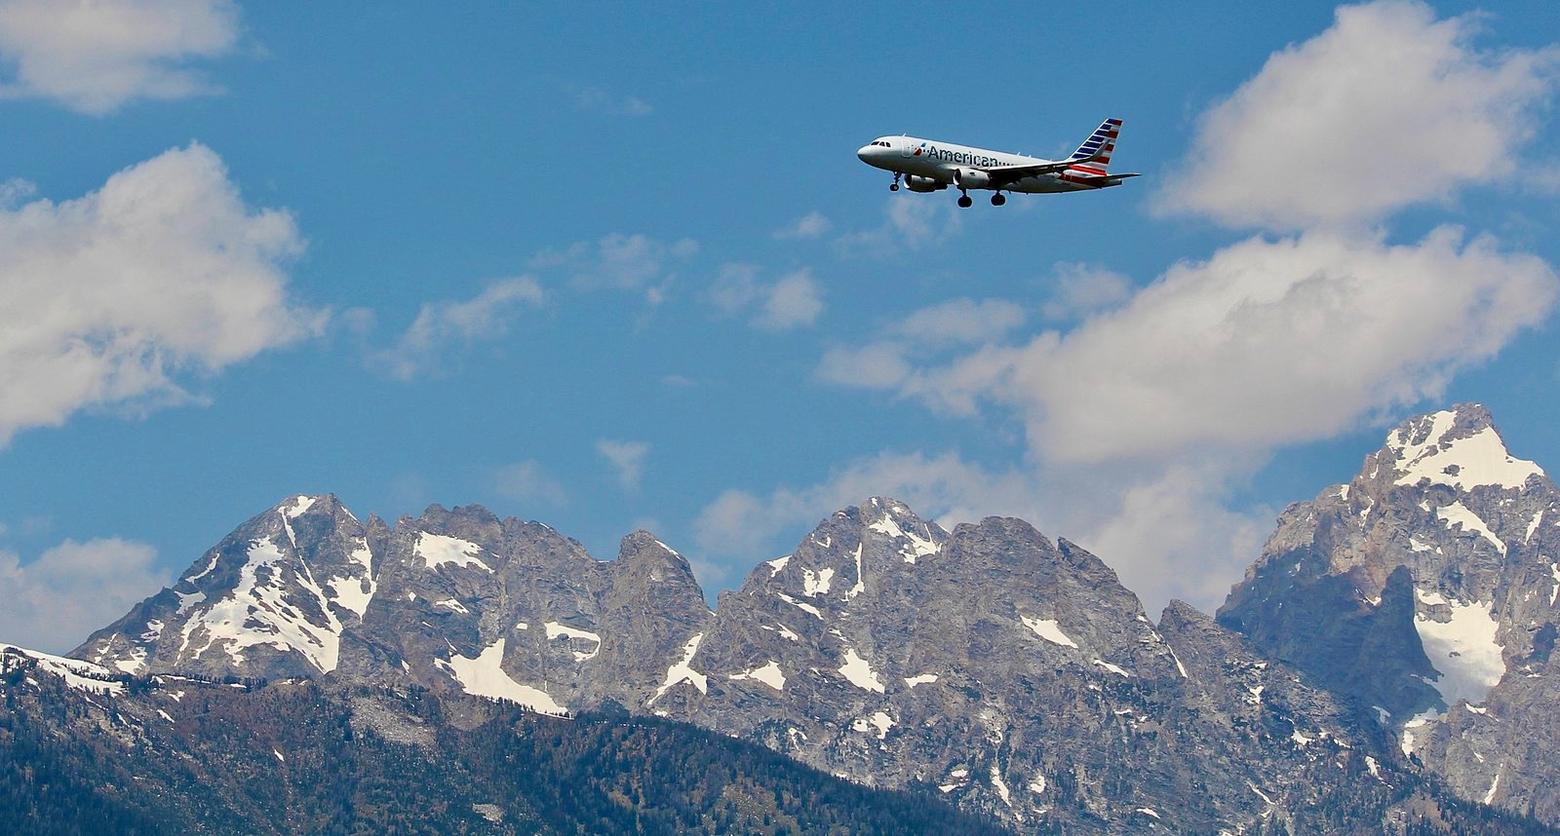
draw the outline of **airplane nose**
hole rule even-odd
[[[872,153],[872,149],[871,146],[865,145],[858,149],[857,154],[858,158],[864,162],[868,161]]]

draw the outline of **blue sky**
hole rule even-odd
[[[1258,549],[1276,510],[1349,476],[1397,418],[1462,399],[1489,404],[1515,453],[1560,468],[1560,351],[1553,324],[1560,157],[1552,116],[1559,31],[1550,3],[1370,5],[1338,17],[1334,5],[1127,4],[1110,10],[1036,5],[856,4],[835,9],[704,5],[365,7],[311,4],[113,3],[137,12],[107,47],[23,1],[0,2],[2,286],[13,289],[10,327],[51,322],[51,304],[108,298],[100,317],[0,349],[10,407],[0,410],[0,572],[32,597],[5,626],[58,649],[169,580],[236,524],[294,492],[335,492],[358,513],[417,514],[425,505],[479,502],[502,514],[545,520],[610,558],[622,533],[644,524],[690,555],[711,594],[791,545],[834,506],[883,492],[943,520],[1013,512],[1098,551],[1155,607],[1174,594],[1210,607]],[[876,135],[902,132],[1045,156],[1068,152],[1107,115],[1126,119],[1115,165],[1146,174],[1120,189],[954,209],[952,194],[889,194],[887,176],[856,161],[853,150]],[[102,205],[62,208],[101,191],[115,173],[161,158],[134,188],[191,195],[153,248]],[[123,346],[110,386],[29,411],[52,376],[29,368],[41,351]],[[121,321],[103,282],[137,301],[193,292],[188,310]],[[1273,342],[1232,291],[1316,327]],[[1293,313],[1309,292],[1288,269],[1348,275],[1323,291],[1343,301]],[[99,76],[48,62],[69,48],[102,56]],[[1405,128],[1342,142],[1387,108]],[[1177,334],[1224,333],[1236,343],[1187,349]],[[59,600],[102,601],[76,621],[56,617]],[[218,347],[208,308],[248,341]],[[1216,290],[1221,253],[1248,290]],[[1464,231],[1440,251],[1426,238],[1449,223]],[[210,216],[211,231],[186,236],[177,218]],[[1349,91],[1334,101],[1305,94],[1333,83]],[[231,269],[244,283],[214,290],[213,275]],[[96,244],[108,257],[72,261]]]

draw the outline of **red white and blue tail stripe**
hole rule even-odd
[[[1078,161],[1068,167],[1067,174],[1079,177],[1104,177],[1108,175],[1107,168],[1123,123],[1122,119],[1112,118],[1104,121],[1078,149],[1068,158],[1069,162]]]

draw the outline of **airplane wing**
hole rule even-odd
[[[1102,158],[1102,153],[1090,157],[1053,162],[1023,165],[990,167],[983,169],[997,183],[1011,182],[1031,176],[1060,173],[1075,165],[1092,162]]]

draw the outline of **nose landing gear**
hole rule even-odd
[[[900,172],[895,172],[893,176],[893,181],[888,189],[892,192],[899,191],[901,174]]]

